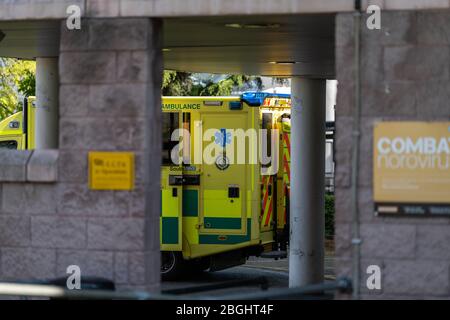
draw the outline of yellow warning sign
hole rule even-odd
[[[89,152],[89,188],[96,190],[132,190],[134,187],[135,170],[134,165],[134,153],[130,152]]]
[[[378,213],[430,214],[435,215],[450,215],[450,122],[380,122],[375,125],[373,147],[373,177],[374,199]]]

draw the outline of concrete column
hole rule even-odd
[[[58,148],[58,130],[59,88],[58,65],[58,58],[54,57],[38,57],[36,60],[36,101],[37,105],[35,117],[36,120],[35,125],[35,143],[36,149],[54,149]]]
[[[324,202],[325,148],[325,118],[326,96],[326,80],[306,79],[297,77],[292,79],[291,89],[292,93],[291,128],[291,170],[290,225],[289,274],[289,287],[295,287],[316,283],[323,282],[324,272]]]
[[[75,264],[80,266],[82,273],[113,279],[118,290],[147,290],[153,292],[159,291],[160,281],[160,244],[159,240],[161,135],[161,86],[163,69],[162,52],[162,21],[158,19],[134,18],[97,19],[83,19],[81,30],[68,30],[62,21],[59,64],[60,74],[60,126],[58,188],[56,199],[59,215],[53,231],[64,235],[64,239],[79,238],[77,243],[59,245],[72,251],[58,251],[58,269],[64,272],[67,265]],[[135,178],[133,190],[126,191],[110,190],[93,190],[88,187],[88,155],[90,151],[132,152],[135,156]],[[76,226],[77,230],[60,231],[60,225]],[[37,246],[44,248],[56,245],[41,240]],[[46,228],[39,220],[33,230]]]

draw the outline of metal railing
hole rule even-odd
[[[161,294],[138,291],[122,292],[107,290],[97,290],[93,289],[79,290],[70,290],[57,285],[16,283],[0,282],[0,296],[34,297],[55,299],[82,300],[192,300],[256,300],[311,299],[333,299],[333,292],[351,293],[352,287],[351,279],[346,278],[340,278],[335,281],[316,284],[295,288],[287,288],[268,290],[257,292],[220,295],[214,296],[208,295],[200,296],[191,294],[197,292],[202,292],[227,288],[238,286],[238,281],[233,281],[228,285],[224,283],[207,285],[203,286],[180,289],[167,290]],[[241,281],[239,286],[258,283],[264,287],[263,282],[260,278],[251,280]]]
[[[162,290],[162,294],[178,295],[183,294],[190,294],[199,292],[203,292],[216,290],[225,289],[236,287],[241,287],[247,285],[256,285],[260,286],[261,290],[267,290],[269,287],[269,280],[265,277],[258,277],[254,278],[241,280],[236,280],[224,281],[216,283],[209,284],[196,286],[192,286],[183,288],[178,288],[172,289]]]
[[[350,279],[343,277],[345,278],[339,278],[335,281],[309,285],[296,288],[285,288],[269,290],[263,292],[259,292],[248,294],[237,294],[224,296],[220,299],[229,300],[279,300],[302,299],[333,299],[335,291],[342,293],[351,293],[352,289],[352,283]]]

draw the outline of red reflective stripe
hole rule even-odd
[[[261,218],[264,214],[265,204],[266,199],[265,201],[265,194],[263,194],[262,204],[261,211]],[[263,192],[265,191],[265,176],[262,176],[262,180]]]
[[[287,145],[287,147],[289,154],[289,156],[291,151],[290,148],[290,141],[289,136],[286,132],[284,135],[285,136],[285,140]]]
[[[263,201],[262,214],[263,216],[265,211],[268,195],[268,189],[265,185],[264,183],[265,189],[265,191]]]
[[[269,226],[268,225],[270,218],[272,210],[272,198],[271,198],[269,203],[269,207],[265,222],[265,226]]]
[[[265,210],[266,205],[268,196],[268,192],[266,192],[264,196],[263,205],[263,210]]]
[[[289,164],[287,160],[286,155],[284,155],[284,167],[286,172],[288,176],[289,182],[290,180],[290,169]]]

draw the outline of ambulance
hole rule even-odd
[[[161,271],[164,280],[176,279],[188,273],[205,270],[216,271],[245,263],[249,256],[262,256],[272,258],[285,258],[289,235],[290,143],[290,96],[285,94],[274,94],[259,92],[246,92],[240,96],[230,97],[162,97],[162,140],[160,243],[162,256]],[[33,96],[25,100],[23,112],[19,112],[0,122],[0,148],[17,149],[34,149],[34,132],[35,100]]]
[[[35,145],[34,145],[35,101],[35,97],[29,97],[24,99],[24,111],[18,112],[8,117],[2,121],[0,121],[0,149],[15,149],[19,150],[34,149]]]

